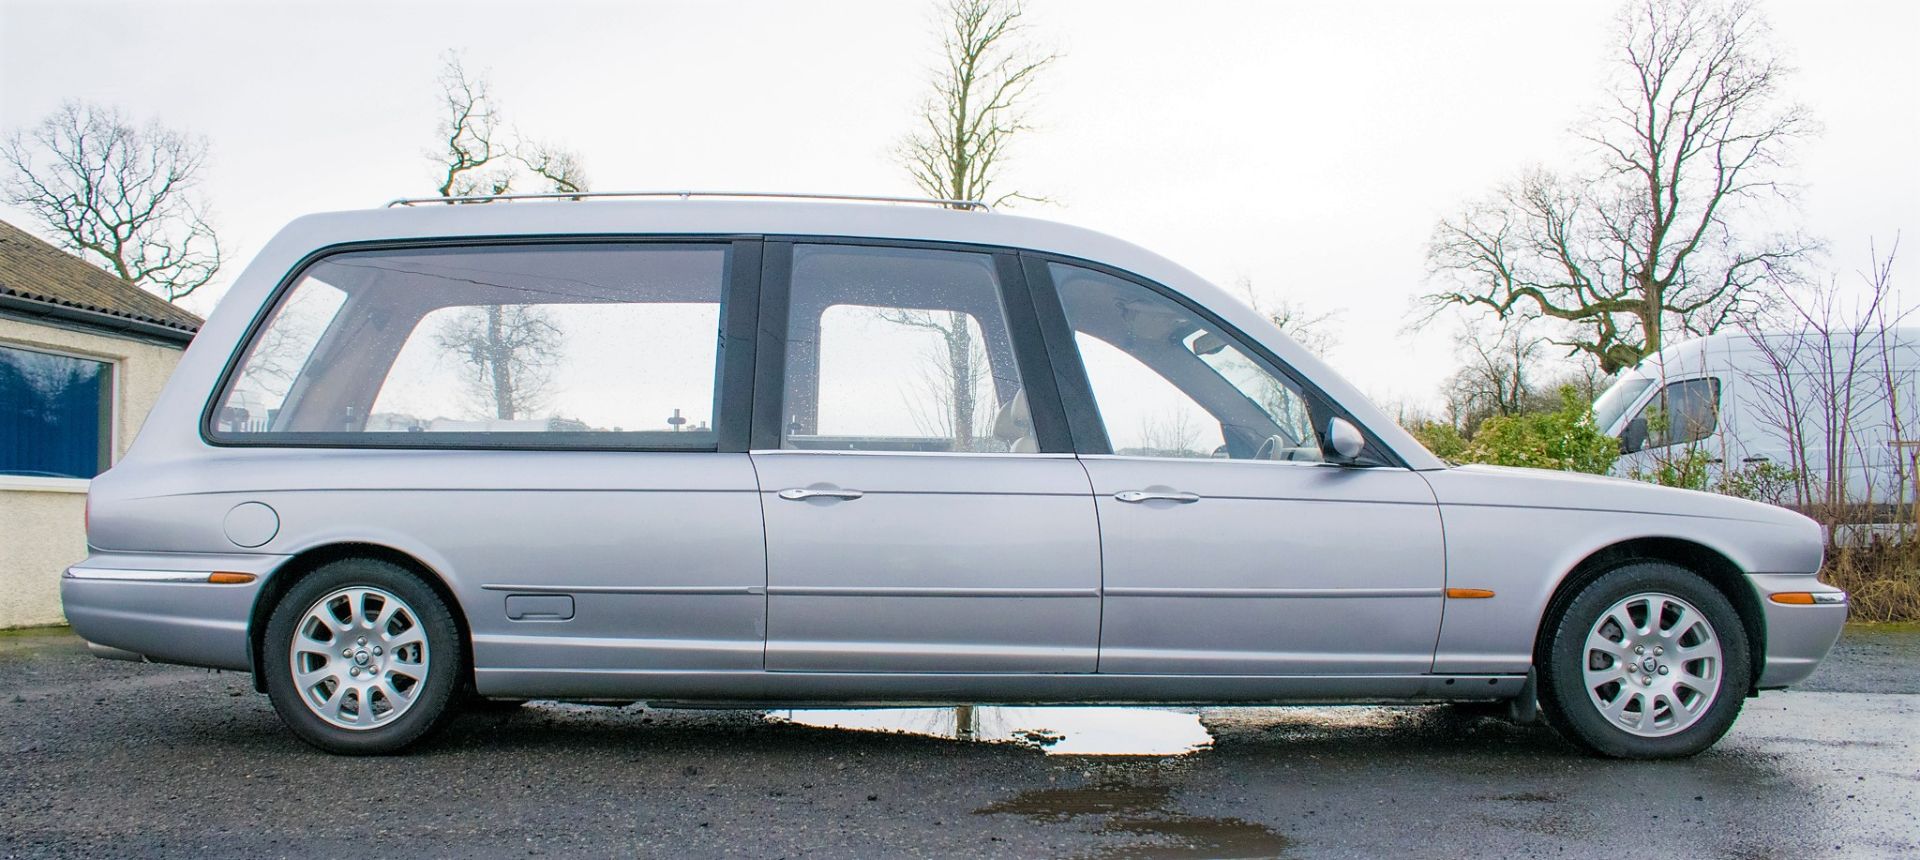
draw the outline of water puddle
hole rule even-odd
[[[1105,858],[1151,858],[1169,860],[1184,858],[1277,858],[1287,849],[1289,839],[1265,826],[1241,819],[1194,816],[1170,808],[1171,792],[1167,787],[1108,784],[1073,788],[1055,788],[1030,791],[975,811],[980,815],[1017,815],[1038,821],[1060,822],[1083,817],[1102,818],[1101,832],[1128,837],[1125,842],[1093,856]]]
[[[769,719],[815,727],[910,734],[950,739],[1021,744],[1043,750],[1050,755],[1104,755],[1177,756],[1208,748],[1214,739],[1192,711],[1110,707],[1022,707],[974,706],[970,707],[769,711]]]

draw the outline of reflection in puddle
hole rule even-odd
[[[1287,838],[1263,825],[1239,819],[1194,816],[1170,808],[1170,792],[1167,787],[1111,784],[1071,788],[1053,788],[1030,791],[975,811],[981,815],[1012,814],[1036,820],[1056,822],[1084,816],[1104,817],[1103,831],[1136,838],[1095,856],[1114,858],[1237,858],[1278,857],[1288,846]]]
[[[915,734],[941,738],[1017,743],[1042,749],[1050,755],[1181,755],[1209,747],[1213,739],[1194,712],[1140,708],[1096,707],[971,707],[828,710],[789,710],[768,712],[771,719],[817,727]]]

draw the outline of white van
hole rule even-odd
[[[1829,464],[1838,464],[1833,479],[1845,481],[1847,503],[1886,505],[1913,491],[1901,482],[1899,464],[1908,463],[1915,452],[1893,443],[1920,437],[1916,421],[1916,370],[1920,370],[1920,328],[1877,330],[1818,333],[1719,334],[1671,345],[1624,372],[1594,403],[1596,426],[1621,440],[1622,454],[1611,471],[1617,475],[1644,473],[1693,451],[1703,451],[1717,470],[1769,463],[1810,476],[1816,495],[1830,476]]]

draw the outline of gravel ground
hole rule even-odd
[[[338,857],[343,856],[1006,857],[1673,856],[1677,857],[1920,856],[1920,630],[1853,630],[1805,690],[1754,698],[1729,736],[1707,754],[1682,762],[1630,763],[1588,759],[1545,730],[1458,716],[1446,708],[1206,709],[1199,716],[1214,736],[1213,747],[1181,757],[1047,755],[1029,746],[805,727],[746,712],[663,711],[538,703],[503,713],[469,713],[411,756],[376,759],[332,758],[294,741],[244,675],[94,660],[65,632],[0,635],[0,856]]]

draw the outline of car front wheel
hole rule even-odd
[[[326,564],[301,580],[278,602],[265,631],[262,669],[270,699],[284,722],[303,740],[330,753],[381,754],[398,751],[438,728],[446,719],[464,672],[465,653],[455,622],[443,599],[413,573],[390,563],[368,559],[347,559]]]
[[[1619,566],[1584,586],[1552,623],[1536,661],[1542,673],[1541,704],[1551,723],[1568,739],[1590,751],[1610,757],[1645,759],[1685,757],[1710,747],[1731,727],[1749,690],[1751,674],[1749,643],[1736,610],[1720,591],[1694,573],[1669,563],[1648,561]]]

